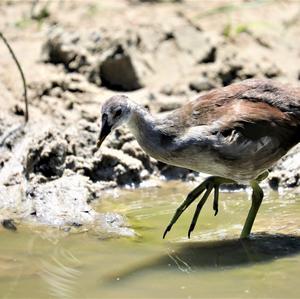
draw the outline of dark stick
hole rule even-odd
[[[23,84],[24,93],[25,109],[25,123],[27,123],[29,119],[28,104],[27,91],[26,80],[22,69],[19,62],[10,45],[7,40],[4,36],[2,32],[0,30],[0,37],[3,41],[7,47],[18,68],[19,72],[20,72]]]

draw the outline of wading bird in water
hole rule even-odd
[[[180,108],[163,115],[152,116],[146,109],[132,101],[127,96],[121,95],[113,96],[104,103],[101,113],[102,125],[98,143],[98,148],[110,132],[117,127],[126,123],[144,151],[156,159],[165,163],[212,175],[189,193],[187,197],[178,208],[162,236],[165,237],[180,216],[198,196],[204,193],[196,208],[188,233],[189,238],[194,228],[201,210],[211,192],[214,191],[213,207],[216,215],[218,211],[219,188],[221,184],[242,183],[250,184],[253,190],[251,207],[241,234],[241,239],[249,236],[257,213],[263,198],[263,192],[258,183],[267,177],[269,168],[300,141],[300,88],[293,88],[268,80],[251,79],[213,90],[185,104]]]

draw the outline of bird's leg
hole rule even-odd
[[[251,182],[251,186],[253,190],[252,195],[252,204],[245,223],[240,237],[242,238],[246,238],[248,237],[250,233],[255,219],[260,206],[264,195],[263,191],[259,185],[257,180],[255,180]]]
[[[181,215],[196,198],[201,195],[202,192],[207,188],[207,184],[211,178],[208,178],[198,186],[189,193],[187,197],[183,202],[177,209],[174,215],[169,224],[165,230],[163,236],[164,239],[166,235],[169,231],[170,231],[172,227],[176,222]]]
[[[250,183],[253,190],[252,195],[252,204],[245,223],[240,237],[242,238],[246,238],[248,237],[250,233],[255,219],[259,208],[261,204],[262,200],[264,196],[263,190],[260,188],[259,183],[260,182],[268,177],[269,172],[267,171],[266,171],[261,174],[254,180]]]
[[[205,193],[200,201],[197,206],[191,223],[188,233],[188,238],[190,238],[190,235],[192,231],[193,231],[197,221],[202,208],[211,192],[214,186],[213,187],[213,183],[209,183],[207,187],[207,189]]]
[[[179,206],[170,222],[165,231],[163,235],[163,239],[166,235],[171,229],[181,215],[195,199],[203,193],[206,188],[207,190],[203,197],[200,201],[197,207],[193,220],[194,224],[191,224],[190,229],[195,226],[197,220],[202,207],[213,188],[215,189],[214,196],[214,204],[215,216],[218,211],[218,206],[219,188],[220,184],[227,183],[235,183],[235,181],[228,179],[220,177],[213,177],[208,178],[197,187],[189,193],[187,197],[183,203]]]
[[[215,212],[215,216],[217,215],[218,211],[218,210],[219,188],[221,184],[227,184],[234,183],[236,182],[230,179],[219,177],[211,177],[206,189],[207,189],[206,193],[205,193],[200,201],[197,206],[188,232],[188,236],[190,239],[190,235],[192,231],[193,231],[197,221],[202,208],[211,192],[213,188],[214,190],[214,195],[213,208]]]

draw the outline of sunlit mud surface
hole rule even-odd
[[[190,207],[163,241],[162,234],[176,208],[193,185],[174,182],[169,182],[158,188],[148,188],[137,190],[112,191],[106,194],[101,204],[94,208],[99,211],[110,211],[126,215],[128,225],[135,229],[137,236],[129,238],[106,239],[92,233],[80,233],[65,236],[61,233],[54,233],[53,229],[40,229],[33,233],[31,227],[19,225],[17,233],[1,229],[0,264],[0,290],[1,298],[298,298],[300,293],[299,279],[300,271],[300,196],[286,192],[282,194],[265,192],[266,196],[255,223],[252,238],[241,242],[238,238],[250,204],[248,192],[221,192],[220,197],[219,215],[213,217],[212,200],[209,200],[200,215],[196,228],[190,240],[186,237],[195,205]]]

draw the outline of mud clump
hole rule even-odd
[[[141,161],[145,170],[147,170],[149,174],[152,174],[158,171],[157,166],[157,162],[156,160],[152,158],[143,151],[139,145],[136,140],[132,140],[132,141],[124,143],[121,148],[123,152]]]
[[[86,66],[90,65],[88,52],[84,48],[80,46],[79,42],[80,38],[77,33],[67,33],[60,29],[55,29],[50,32],[47,40],[44,44],[42,50],[42,61],[55,64],[63,64],[66,69],[70,71],[79,71]]]
[[[63,138],[58,132],[46,132],[45,136],[41,136],[36,145],[32,145],[29,150],[27,157],[26,165],[27,175],[29,178],[31,173],[36,174],[40,174],[49,179],[57,178],[62,176],[65,168],[65,164],[67,149],[67,142]]]
[[[135,185],[140,183],[144,179],[143,174],[143,167],[141,161],[134,158],[126,154],[121,151],[113,149],[103,148],[101,154],[97,154],[92,164],[91,168],[86,170],[85,175],[89,177],[93,181],[116,181],[118,185]]]
[[[88,188],[88,179],[79,175],[74,175],[70,176],[66,176],[43,184],[36,184],[27,190],[28,197],[33,203],[33,213],[39,222],[51,225],[60,226],[73,223],[82,224],[92,222],[93,218],[96,214],[95,212],[88,204],[91,194]]]
[[[144,85],[142,81],[142,74],[139,73],[139,62],[134,55],[130,54],[128,50],[124,49],[124,46],[118,45],[107,53],[100,66],[100,76],[103,85],[114,90],[123,91],[131,91],[139,89],[143,87]]]
[[[272,168],[269,175],[268,180],[269,184],[271,188],[276,190],[280,187],[287,188],[295,188],[300,186],[300,146],[298,145],[291,150],[276,164]]]

